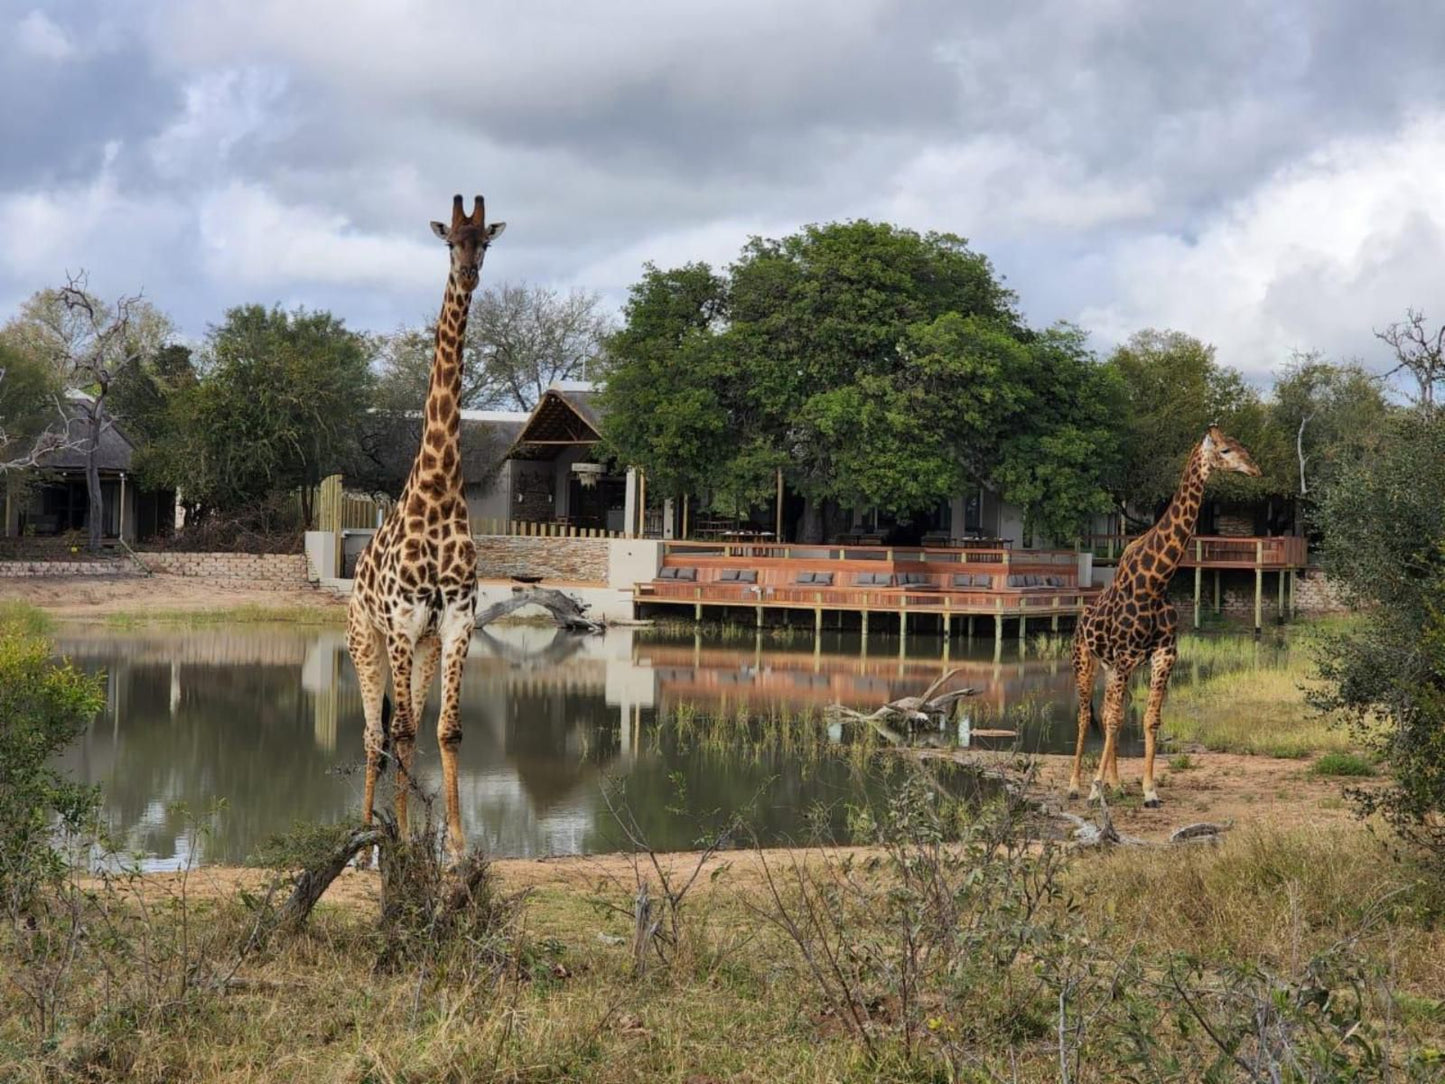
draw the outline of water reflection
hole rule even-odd
[[[606,776],[625,777],[629,803],[657,847],[682,848],[695,844],[702,820],[746,808],[762,839],[773,840],[801,833],[810,809],[825,806],[840,831],[844,802],[859,798],[859,783],[843,760],[798,761],[764,750],[733,757],[688,746],[658,722],[680,704],[715,711],[796,709],[836,702],[863,707],[922,690],[946,665],[964,668],[959,679],[980,691],[967,705],[968,724],[1014,726],[1026,748],[1071,749],[1071,683],[1067,659],[1020,658],[1000,663],[953,649],[945,662],[941,643],[910,637],[908,659],[879,638],[865,646],[843,637],[793,646],[753,638],[720,640],[625,629],[587,638],[528,626],[479,632],[467,663],[462,695],[465,736],[459,756],[460,797],[468,839],[500,857],[601,851],[623,844],[600,793]],[[207,861],[242,862],[263,838],[301,820],[329,821],[355,814],[360,804],[360,756],[363,721],[359,693],[340,630],[244,627],[132,631],[69,629],[59,638],[59,650],[83,667],[107,672],[107,707],[63,758],[78,779],[102,786],[109,823],[131,846],[155,856],[155,865],[175,864],[195,846]],[[440,787],[435,735],[424,731],[418,744],[418,771],[430,789]],[[226,804],[195,841],[175,803],[200,814],[218,800]],[[427,720],[435,721],[435,691]]]

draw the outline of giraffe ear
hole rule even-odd
[[[433,220],[430,224],[432,231],[437,237],[443,241],[448,241],[448,229],[443,223]]]
[[[1213,453],[1215,446],[1214,432],[1212,428],[1204,437],[1201,443],[1202,450],[1207,454]]]
[[[487,234],[487,238],[489,243],[499,237],[504,231],[507,224],[504,222],[494,222],[488,227]]]

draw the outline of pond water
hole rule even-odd
[[[798,636],[729,631],[706,635],[619,627],[595,637],[516,625],[477,633],[465,668],[459,769],[462,815],[469,842],[499,857],[605,852],[625,846],[603,789],[623,787],[628,807],[657,849],[692,848],[710,824],[741,810],[764,843],[803,837],[818,809],[841,836],[848,806],[880,784],[843,756],[805,755],[778,743],[701,741],[682,720],[752,715],[763,730],[835,702],[868,710],[895,697],[919,693],[948,667],[963,668],[955,680],[978,690],[940,740],[1056,752],[1072,752],[1074,704],[1067,650],[1051,658],[1010,649],[995,663],[992,643],[953,642],[946,662],[941,641],[910,636],[904,657],[895,639]],[[100,785],[110,828],[157,869],[187,861],[243,862],[263,840],[300,820],[335,821],[355,815],[360,808],[363,716],[355,678],[340,629],[242,626],[124,630],[71,626],[57,637],[58,650],[83,668],[106,674],[106,707],[62,758],[76,779]],[[439,791],[435,689],[418,744],[417,770],[425,786]],[[991,740],[972,735],[977,728],[1011,728],[1017,737]],[[1135,757],[1141,744],[1135,721],[1121,752]],[[1176,671],[1176,683],[1199,676],[1186,660]],[[831,742],[850,740],[834,726]]]

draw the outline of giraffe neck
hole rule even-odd
[[[464,341],[472,292],[463,288],[454,273],[449,277],[437,326],[433,358],[424,413],[424,425],[421,443],[407,486],[408,492],[420,487],[432,496],[463,495],[464,481],[462,476],[460,446],[460,409]]]
[[[1189,540],[1195,531],[1209,470],[1202,444],[1196,445],[1185,466],[1177,489],[1164,513],[1142,540],[1141,555],[1146,552],[1154,557],[1154,570],[1163,576],[1165,584],[1184,558]]]

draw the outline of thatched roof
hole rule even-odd
[[[90,421],[87,410],[90,399],[75,393],[65,405],[67,417],[67,442],[74,446],[59,449],[40,458],[36,464],[40,469],[58,471],[82,471],[86,469],[89,450]],[[102,409],[104,425],[100,439],[97,459],[100,471],[108,472],[126,472],[131,471],[135,445],[109,415]]]
[[[600,442],[602,416],[597,404],[597,394],[593,385],[582,382],[559,382],[548,388],[530,414],[507,454],[511,459],[552,460],[566,450],[580,446],[591,446]]]

